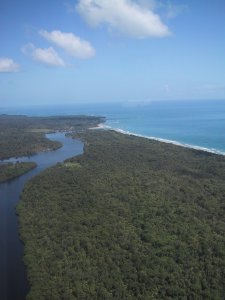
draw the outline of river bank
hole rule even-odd
[[[22,195],[22,199],[18,208],[21,220],[21,233],[25,246],[25,258],[32,287],[29,294],[30,299],[149,299],[222,299],[225,292],[224,279],[224,234],[225,226],[223,213],[225,186],[225,160],[224,156],[210,154],[205,152],[111,131],[99,130],[90,130],[79,134],[80,139],[85,142],[84,154],[49,169],[28,183]]]
[[[33,162],[17,162],[15,163],[0,163],[0,183],[8,181],[20,176],[24,174],[37,167],[37,164]]]
[[[19,238],[19,231],[18,218],[15,213],[15,208],[20,198],[20,195],[26,183],[32,178],[40,173],[45,169],[65,160],[66,159],[81,154],[83,151],[83,144],[79,141],[66,137],[64,133],[57,132],[53,134],[47,134],[46,137],[53,142],[56,141],[60,142],[64,146],[54,151],[42,152],[31,157],[27,157],[19,158],[19,161],[29,162],[31,161],[36,163],[37,167],[29,172],[8,182],[0,183],[0,247],[1,251],[0,262],[0,275],[1,279],[0,286],[0,296],[1,300],[20,300],[25,298],[29,290],[29,285],[27,279],[26,269],[23,263],[24,247]]]

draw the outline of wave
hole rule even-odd
[[[214,154],[221,155],[225,156],[225,152],[212,148],[208,148],[195,145],[187,144],[188,143],[183,143],[176,141],[168,139],[161,138],[157,137],[144,135],[135,133],[134,132],[126,131],[122,129],[118,128],[114,128],[108,125],[102,124],[99,125],[98,129],[102,129],[115,131],[124,134],[139,137],[150,139],[169,144],[171,144],[179,146],[186,148],[202,151]]]

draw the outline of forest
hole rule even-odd
[[[24,189],[17,210],[19,216],[21,238],[25,244],[25,254],[24,259],[28,272],[28,277],[31,287],[27,300],[45,299],[79,299],[116,299],[120,300],[149,299],[155,300],[174,299],[194,300],[201,299],[216,300],[225,299],[225,199],[225,157],[138,137],[126,135],[108,130],[88,130],[73,136],[82,139],[85,143],[84,154],[56,165],[31,180]]]
[[[37,164],[33,162],[17,162],[15,163],[4,163],[0,164],[0,183],[14,178],[24,174],[30,171],[31,169],[36,168]]]
[[[45,134],[58,130],[63,131],[68,131],[76,129],[78,131],[89,127],[93,127],[104,121],[104,118],[91,116],[63,116],[41,117],[31,117],[20,115],[0,115],[0,160],[12,157],[26,156],[30,156],[41,151],[55,150],[61,147],[61,143],[55,141],[51,141],[45,137]]]

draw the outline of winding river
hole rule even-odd
[[[54,141],[59,141],[64,145],[56,151],[42,152],[31,157],[22,157],[18,159],[11,159],[6,161],[32,161],[37,163],[37,167],[29,172],[15,179],[0,184],[0,300],[24,300],[29,290],[29,286],[26,274],[26,269],[23,263],[23,256],[24,248],[22,243],[19,238],[18,218],[15,213],[15,208],[25,183],[33,177],[45,169],[56,164],[57,162],[61,162],[68,158],[78,155],[83,153],[83,143],[77,140],[65,137],[65,133],[58,133],[48,134],[46,137]]]

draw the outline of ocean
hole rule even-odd
[[[107,104],[103,103],[99,104],[88,104],[44,106],[5,107],[0,109],[0,113],[11,114],[23,114],[35,116],[46,115],[70,115],[74,114],[95,115],[106,116],[106,126],[120,131],[126,133],[133,133],[142,136],[158,139],[162,141],[175,143],[189,147],[199,148],[208,151],[218,153],[225,154],[225,100],[212,100],[202,101],[160,101],[133,103],[121,103]]]

